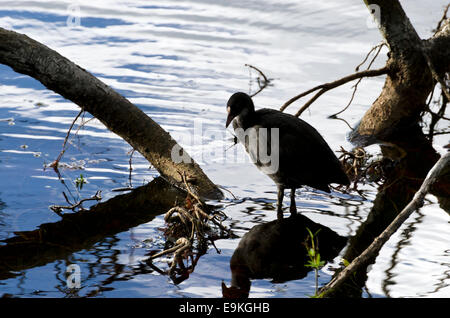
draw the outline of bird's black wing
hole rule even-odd
[[[261,109],[256,112],[255,122],[266,128],[279,128],[279,147],[280,169],[281,177],[294,183],[299,183],[303,185],[308,185],[322,190],[327,191],[329,183],[335,183],[348,184],[348,179],[343,171],[339,161],[324,139],[317,131],[317,130],[306,122],[292,115],[269,109]]]

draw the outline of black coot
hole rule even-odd
[[[330,193],[329,184],[334,183],[349,185],[349,180],[336,156],[316,129],[304,121],[292,115],[271,109],[261,109],[256,111],[251,97],[244,93],[239,92],[232,95],[227,104],[228,117],[226,123],[226,128],[233,120],[233,127],[239,140],[245,147],[256,166],[274,180],[278,188],[277,213],[278,218],[282,218],[282,204],[285,188],[291,189],[291,202],[290,209],[291,215],[296,215],[295,194],[295,189],[305,185]]]

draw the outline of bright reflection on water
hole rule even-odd
[[[234,201],[229,193],[222,204],[236,233],[241,236],[255,225],[275,219],[276,188],[270,179],[262,174],[249,162],[236,162],[235,158],[242,158],[242,147],[231,147],[231,134],[225,131],[225,102],[234,91],[256,91],[255,76],[243,64],[248,63],[261,68],[274,84],[255,98],[256,107],[278,108],[292,96],[325,81],[330,81],[352,72],[371,48],[381,40],[378,30],[372,27],[363,1],[295,1],[291,0],[237,1],[151,1],[78,1],[80,18],[78,26],[75,14],[78,8],[69,1],[1,1],[0,6],[0,26],[25,34],[45,44],[89,71],[133,102],[173,135],[201,165],[210,178],[233,193],[238,199]],[[63,185],[52,170],[43,170],[43,166],[57,157],[68,128],[79,110],[75,105],[43,87],[39,82],[0,64],[0,239],[11,237],[14,231],[32,230],[42,223],[55,222],[61,219],[47,207],[53,204],[64,204],[63,190],[74,200],[89,196],[101,188],[105,200],[117,195],[111,189],[129,186],[129,145],[86,114],[86,123],[72,140],[62,162],[84,168],[80,170],[62,169]],[[82,287],[76,295],[108,297],[221,297],[220,282],[230,280],[229,260],[240,239],[219,240],[215,243],[221,254],[212,248],[203,256],[189,279],[176,286],[165,276],[137,271],[136,266],[150,248],[163,248],[161,228],[165,224],[161,215],[151,221],[98,242],[90,249],[77,252],[64,259],[18,273],[16,277],[0,281],[0,295],[61,297],[72,293],[66,286],[66,265],[75,263],[81,266]],[[410,218],[382,250],[375,264],[371,267],[364,296],[384,297],[420,296],[449,297],[450,243],[449,215],[439,208],[434,198],[429,196],[430,203]],[[335,193],[331,196],[307,190],[297,195],[297,206],[304,215],[344,236],[351,236],[366,217],[375,194],[373,186],[366,185],[365,197]],[[344,107],[351,94],[350,84],[323,95],[302,117],[318,129],[334,150],[351,147],[345,138],[349,130],[344,122],[326,118]],[[275,285],[268,280],[254,280],[249,297],[306,297],[313,293],[314,278],[311,272],[305,279]],[[427,39],[441,16],[446,1],[404,1],[405,10],[421,36]],[[343,116],[351,125],[355,124],[379,93],[383,83],[383,78],[363,79],[351,108]],[[132,186],[143,185],[158,175],[139,154],[134,154]],[[321,270],[319,283],[327,283],[340,258]],[[88,181],[80,192],[76,189],[74,180],[82,174]],[[435,148],[441,152],[447,137],[437,137]],[[386,53],[384,49],[373,68],[384,65]],[[301,103],[291,106],[288,112],[295,112]]]

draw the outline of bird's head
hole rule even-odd
[[[250,96],[245,93],[241,92],[237,92],[232,95],[229,99],[227,103],[227,111],[228,115],[226,123],[227,128],[234,118],[240,115],[250,114],[248,113],[254,112],[254,105],[252,100]]]

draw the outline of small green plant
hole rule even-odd
[[[318,282],[319,272],[320,268],[324,266],[325,262],[321,259],[320,254],[318,249],[318,245],[317,234],[319,233],[320,229],[313,234],[309,228],[306,228],[309,234],[305,243],[305,245],[309,259],[305,266],[313,268],[315,272],[315,293],[313,297],[318,297]]]
[[[75,179],[75,183],[76,187],[80,190],[82,190],[83,185],[87,183],[87,179],[84,178],[83,174],[79,174],[81,175]]]
[[[346,267],[350,265],[350,262],[347,260],[343,258],[342,257],[342,262],[345,268]]]

